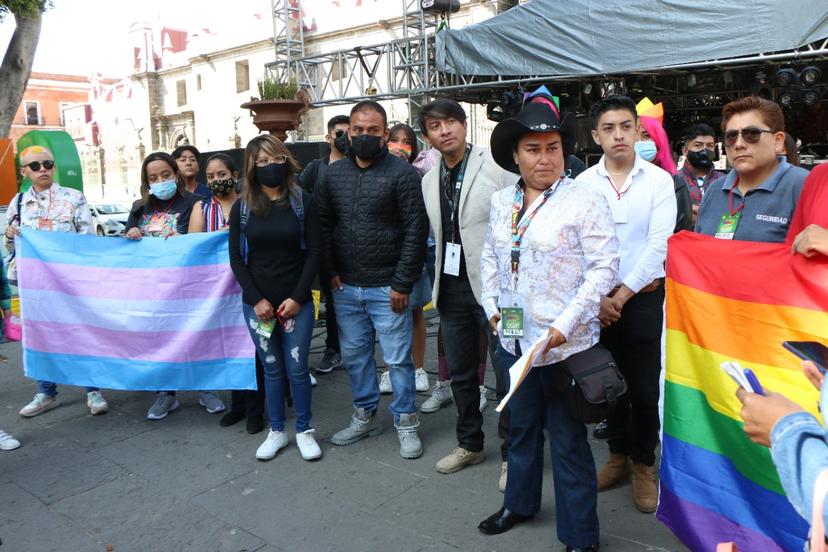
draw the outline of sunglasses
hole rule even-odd
[[[339,129],[335,131],[335,137],[338,138],[345,134],[345,131],[341,129]]]
[[[747,127],[740,130],[729,130],[724,133],[724,140],[726,147],[732,147],[737,141],[740,135],[741,135],[745,142],[749,144],[754,144],[758,143],[763,133],[775,134],[772,130],[753,127]]]
[[[55,165],[54,161],[46,160],[42,162],[34,161],[24,166],[29,167],[32,171],[37,172],[41,170],[41,166],[47,170],[53,169]]]

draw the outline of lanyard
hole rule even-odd
[[[617,200],[620,200],[624,194],[628,191],[629,187],[623,191],[619,191],[615,184],[609,175],[607,175],[607,179],[611,186],[617,197]]]
[[[451,243],[456,243],[456,230],[455,221],[458,216],[460,197],[467,164],[471,150],[471,144],[467,144],[464,156],[455,183],[453,197],[449,192],[446,182],[451,175],[451,171],[445,166],[445,160],[441,161],[441,182],[443,186],[443,193],[445,194],[450,210],[450,220],[452,231]]]
[[[523,205],[524,197],[523,189],[519,186],[515,192],[512,211],[512,226],[511,265],[515,290],[517,289],[518,271],[520,260],[521,245],[523,236],[534,218],[538,212],[545,204],[565,177],[563,175],[557,182],[544,191],[541,202],[530,212],[526,212],[523,217],[519,220],[521,209]]]
[[[50,220],[51,215],[51,211],[53,203],[53,199],[52,188],[50,185],[49,192],[49,205],[46,216],[46,220]]]
[[[744,209],[745,205],[745,196],[742,197],[742,202],[734,212],[733,203],[733,193],[734,189],[738,186],[739,178],[738,175],[729,193],[729,210],[730,216],[733,216],[740,212]]]

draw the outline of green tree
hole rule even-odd
[[[43,12],[51,6],[51,0],[0,0],[0,22],[11,14],[14,16],[16,27],[0,66],[0,83],[3,83],[3,92],[0,96],[0,137],[8,136],[14,116],[21,101],[30,76],[41,29]]]

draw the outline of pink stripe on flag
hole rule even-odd
[[[53,263],[23,257],[18,260],[18,272],[21,289],[49,290],[76,296],[85,296],[110,299],[157,301],[199,298],[213,298],[242,293],[229,264],[216,264],[187,267],[157,268],[105,268]]]
[[[137,332],[110,330],[86,325],[23,320],[24,348],[36,351],[68,355],[80,355],[144,361],[184,363],[220,359],[249,358],[253,356],[253,345],[248,329],[242,325],[198,331],[152,332]]]

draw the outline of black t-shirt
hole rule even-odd
[[[451,213],[451,207],[448,200],[449,195],[454,198],[456,182],[463,162],[461,161],[451,168],[448,185],[445,181],[440,181],[441,191],[440,196],[442,228],[443,263],[446,258],[446,245],[450,243],[460,244],[462,253],[462,240],[459,228],[459,205],[454,205],[455,213],[454,228],[452,232]],[[460,263],[459,276],[452,276],[445,273],[442,266],[436,269],[441,271],[440,283],[441,295],[444,291],[452,293],[462,288],[464,292],[466,287],[470,288],[465,259],[465,252],[460,255]]]
[[[248,259],[246,265],[241,255],[240,214],[240,200],[235,203],[230,213],[229,244],[231,266],[243,292],[243,302],[255,306],[262,298],[267,299],[276,309],[288,297],[302,304],[312,301],[311,284],[319,269],[321,240],[320,226],[316,201],[310,194],[303,192],[302,196],[305,215],[305,250],[301,250],[299,221],[289,202],[272,202],[270,212],[264,216],[257,216],[249,210],[245,234],[248,245]]]
[[[143,236],[158,237],[165,237],[174,233],[187,234],[192,209],[196,202],[203,200],[201,197],[185,191],[183,195],[177,193],[170,201],[162,201],[150,195],[149,205],[145,205],[142,199],[137,200],[133,205],[127,221],[127,231],[134,227],[139,227]]]

